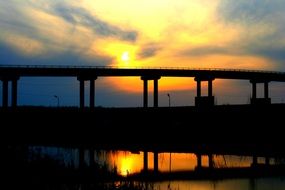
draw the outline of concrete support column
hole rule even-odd
[[[208,97],[212,97],[212,93],[213,95],[212,91],[213,87],[212,89],[212,80],[208,80]]]
[[[265,162],[266,166],[269,166],[270,164],[270,158],[269,157],[265,157]]]
[[[256,105],[267,105],[271,104],[271,99],[269,97],[269,82],[271,81],[263,80],[259,79],[261,80],[254,79],[256,80],[250,80],[250,81],[252,84],[252,93],[251,104]],[[264,97],[260,98],[257,98],[257,89],[256,85],[259,83],[263,83],[264,85]]]
[[[84,80],[80,79],[80,108],[84,108],[84,103],[85,105],[84,100],[84,89],[85,91],[84,84]]]
[[[16,107],[17,105],[17,80],[12,80],[12,107]]]
[[[81,169],[85,167],[85,159],[84,161],[85,157],[84,154],[85,156],[85,152],[83,148],[81,146],[79,149],[79,169]]]
[[[144,108],[148,107],[148,80],[144,79],[143,82],[143,107],[146,107]]]
[[[158,107],[158,79],[154,79],[154,96],[153,99],[154,97],[153,102],[154,107]]]
[[[258,160],[257,156],[253,156],[252,166],[257,166],[258,161],[256,160]]]
[[[8,107],[8,80],[4,80],[2,81],[3,85],[2,98],[2,106],[6,108]]]
[[[90,103],[89,101],[90,105],[90,108],[94,108],[95,106],[95,81],[96,80],[92,79],[90,81]]]
[[[252,82],[252,99],[256,99],[257,98],[256,93],[256,82]]]
[[[154,172],[157,173],[158,171],[158,152],[154,152]]]
[[[143,164],[143,171],[146,172],[148,171],[148,152],[146,151],[144,151],[143,158],[144,163]]]
[[[196,154],[197,160],[197,164],[196,168],[201,168],[202,166],[202,155],[200,154]]]
[[[94,167],[95,160],[93,159],[95,159],[94,155],[94,151],[91,147],[91,149],[89,149],[89,154],[90,158],[89,156],[90,160],[89,161],[90,167]]]
[[[197,80],[197,96],[198,98],[201,97],[201,81],[199,80]]]
[[[211,154],[208,155],[209,167],[211,169],[213,169],[214,165],[213,159],[213,155]]]
[[[264,85],[264,98],[268,99],[269,97],[269,91],[268,82],[265,82]]]
[[[142,75],[141,80],[143,80],[143,107],[148,107],[148,80],[153,80],[154,82],[154,86],[153,84],[154,89],[153,96],[153,107],[158,107],[158,81],[160,78],[160,76],[143,76]]]

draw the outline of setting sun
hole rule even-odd
[[[124,61],[129,61],[130,59],[129,52],[125,51],[125,53],[124,51],[121,57],[121,60]]]

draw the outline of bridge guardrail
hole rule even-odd
[[[273,71],[259,70],[243,69],[223,68],[204,68],[184,67],[135,67],[128,67],[108,66],[92,66],[84,65],[80,66],[72,65],[1,65],[0,63],[0,69],[3,68],[52,68],[59,69],[63,68],[70,69],[116,69],[135,69],[160,70],[195,70],[204,71],[202,70],[209,71],[215,71],[244,72],[264,73],[266,73],[285,74],[285,72],[279,71]]]

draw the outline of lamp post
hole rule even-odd
[[[170,94],[169,93],[167,94],[168,98],[169,108],[171,105]]]
[[[57,99],[57,107],[59,107],[59,97],[56,95],[53,96]]]

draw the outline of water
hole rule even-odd
[[[210,180],[181,180],[158,182],[144,184],[144,189],[167,190],[285,190],[285,178],[275,177],[270,178],[242,179],[234,179],[218,180],[214,181]],[[118,168],[118,173],[124,176],[134,173],[139,172],[143,169],[143,152],[141,152],[134,154],[130,152],[120,151],[110,152],[108,158],[110,162]],[[164,172],[170,171],[193,170],[196,166],[197,159],[195,154],[187,153],[159,153],[159,171]],[[234,156],[225,155],[227,156],[216,155],[214,158],[215,167],[219,168],[224,167],[249,167],[252,162],[252,157]],[[148,157],[149,169],[153,169],[153,153],[148,153]],[[208,156],[202,156],[202,166],[208,166]],[[265,163],[265,158],[258,158],[258,163]],[[270,164],[274,164],[274,160],[270,158]]]
[[[127,151],[117,151],[115,152],[108,152],[104,155],[104,159],[107,159],[107,162],[114,167],[116,166],[118,173],[124,176],[128,174],[139,173],[143,168],[143,152],[139,152],[135,154]],[[163,172],[176,171],[190,171],[194,170],[197,165],[197,158],[195,154],[191,153],[159,153],[158,158],[158,167],[159,171]],[[235,156],[223,155],[225,156],[218,155],[214,155],[213,158],[215,168],[234,167],[249,167],[252,162],[252,157],[239,156]],[[148,167],[151,171],[153,169],[154,157],[154,153],[148,152]],[[208,166],[208,156],[202,156],[202,166]],[[259,161],[260,163],[265,162],[265,160],[260,158]],[[273,159],[271,159],[269,163],[274,164]],[[103,159],[102,157],[98,159]]]
[[[143,182],[131,181],[115,182],[111,183],[111,187],[106,189],[132,189],[161,190],[285,190],[285,177],[268,177],[266,178],[257,178],[251,179],[247,178],[237,179],[209,180],[178,180],[154,182]],[[144,166],[143,167],[144,152],[138,152],[134,153],[127,151],[94,151],[94,161],[100,165],[107,164],[110,170],[116,168],[118,175],[127,176],[136,173],[141,172]],[[189,171],[194,170],[197,164],[197,158],[195,154],[189,153],[159,153],[158,160],[158,168],[160,172]],[[252,162],[252,157],[221,155],[213,155],[214,168],[231,167],[249,167]],[[78,151],[73,149],[70,154],[65,153],[56,155],[69,155],[64,157],[65,163],[68,163],[73,160],[73,162],[78,162]],[[149,152],[148,155],[148,168],[153,170],[154,160],[154,154]],[[90,161],[89,157],[91,153],[85,150],[85,163],[90,165]],[[202,156],[202,166],[208,166],[208,156]],[[67,189],[95,189],[88,187],[88,188],[84,185],[79,185],[78,188],[65,188]],[[46,151],[40,150],[46,153],[55,154],[56,151],[51,151],[47,148],[45,148]],[[265,163],[265,158],[258,158],[258,163]],[[275,164],[275,160],[271,157],[270,164]],[[125,183],[130,183],[134,184],[134,188],[128,184],[126,188]],[[78,163],[73,165],[78,165]]]
[[[166,190],[284,190],[285,188],[285,178],[261,178],[257,179],[237,179],[221,180],[217,181],[199,180],[200,181],[194,180],[180,181],[162,182],[158,182],[153,185],[153,189]]]

